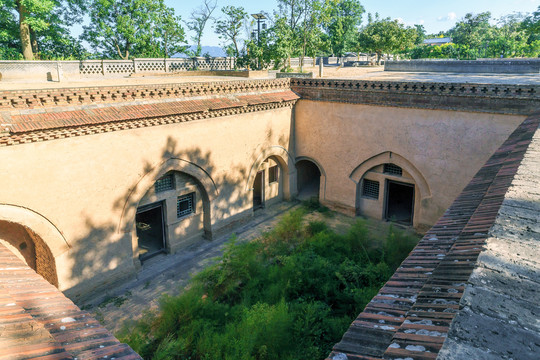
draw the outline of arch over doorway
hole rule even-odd
[[[0,204],[0,221],[7,221],[7,222],[20,224],[29,229],[42,239],[50,250],[53,257],[57,257],[70,249],[70,245],[63,235],[55,225],[42,215],[30,209],[14,205],[6,204]]]
[[[356,184],[356,214],[382,220],[393,221],[406,225],[418,226],[423,216],[425,200],[431,197],[431,192],[425,178],[413,164],[402,156],[392,152],[386,151],[368,159],[361,164],[351,173],[350,177]]]
[[[140,202],[149,189],[153,186],[155,182],[169,172],[174,171],[184,173],[192,177],[197,180],[204,191],[202,192],[205,200],[205,210],[210,220],[212,215],[211,206],[212,201],[218,197],[219,193],[216,184],[209,174],[201,167],[189,161],[177,158],[171,158],[155,166],[145,174],[140,179],[130,192],[124,203],[121,217],[119,222],[118,229],[118,233],[127,233],[133,231],[135,224],[135,215]]]
[[[419,190],[421,200],[431,197],[431,192],[428,184],[426,180],[419,170],[409,161],[401,155],[390,151],[386,151],[370,158],[361,163],[359,166],[354,169],[350,175],[350,177],[358,186],[366,172],[375,167],[386,163],[390,164],[394,164],[400,167],[409,173],[418,187],[418,192]]]
[[[60,232],[51,222],[41,215],[31,210],[17,206],[12,205],[0,204],[0,238],[1,242],[39,274],[45,278],[51,284],[58,287],[58,279],[55,258],[68,250],[70,246],[64,237]]]
[[[252,191],[256,176],[260,167],[266,159],[271,158],[279,164],[281,170],[283,191],[283,198],[288,201],[292,196],[296,195],[296,170],[294,166],[290,168],[289,164],[294,164],[294,160],[287,151],[286,149],[281,146],[272,146],[263,150],[255,159],[249,171],[245,189],[248,191]]]

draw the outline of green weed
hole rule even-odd
[[[383,285],[418,241],[416,237],[392,227],[369,231],[364,221],[357,221],[345,235],[335,234],[324,222],[314,221],[304,225],[303,216],[309,210],[305,208],[287,213],[276,227],[256,241],[237,244],[235,237],[228,243],[220,261],[197,275],[182,295],[174,297],[162,297],[159,314],[147,314],[142,320],[130,325],[117,335],[145,359],[191,359],[195,360],[222,359],[258,360],[324,358],[347,329],[351,322]]]

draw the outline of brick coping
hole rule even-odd
[[[0,339],[0,359],[7,359],[82,359],[115,358],[119,360],[143,359],[127,345],[119,342],[116,338],[88,313],[79,309],[75,304],[17,257],[4,245],[0,243],[0,323],[3,333]]]

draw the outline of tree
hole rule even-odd
[[[131,56],[167,56],[182,48],[181,44],[185,42],[185,36],[180,16],[174,16],[174,10],[165,6],[163,0],[91,0],[90,25],[84,27],[82,38],[88,41],[94,50],[108,57],[127,59]]]
[[[56,55],[64,49],[67,41],[72,41],[75,48],[81,45],[69,35],[68,26],[80,21],[85,7],[84,0],[0,0],[0,42],[12,55],[20,51],[27,61],[39,56],[45,42],[47,46],[44,50]],[[69,55],[63,52],[63,56]]]
[[[377,60],[380,65],[382,54],[387,54],[394,53],[401,50],[402,51],[410,47],[415,43],[417,31],[416,28],[406,27],[397,20],[391,20],[390,18],[382,19],[375,18],[375,20],[370,22],[367,26],[363,28],[359,35],[358,41],[364,49],[377,54]]]
[[[533,13],[526,17],[523,21],[521,25],[521,27],[525,30],[530,34],[535,34],[540,37],[540,6],[538,6],[537,10]]]
[[[361,17],[364,12],[364,9],[358,0],[325,0],[325,7],[329,9],[329,17],[326,19],[325,28],[328,34],[332,51],[337,56],[341,56],[348,50],[354,46],[355,40],[356,29],[361,23]]]
[[[192,39],[196,44],[196,49],[193,54],[195,56],[201,56],[202,49],[201,44],[201,40],[203,33],[205,27],[212,14],[217,6],[216,0],[204,0],[203,5],[196,9],[192,11],[189,20],[186,24],[189,30],[196,32]]]
[[[423,43],[423,42],[426,38],[426,31],[423,25],[415,24],[414,26],[416,33],[416,39],[415,44],[418,45]]]
[[[323,35],[320,27],[324,20],[327,13],[322,3],[318,0],[302,0],[301,3],[303,19],[299,30],[300,34],[301,53],[300,56],[300,71],[304,70],[303,69],[304,56],[309,55],[313,57],[317,55],[323,45],[322,42]]]
[[[243,7],[225,6],[221,10],[225,17],[216,21],[215,24],[215,31],[219,36],[220,39],[232,42],[224,47],[228,54],[238,57],[240,56],[239,43],[241,30],[244,22],[247,18],[248,15],[245,11]]]
[[[524,15],[517,13],[504,16],[499,19],[498,22],[499,27],[493,29],[491,38],[487,39],[486,52],[486,56],[493,57],[500,57],[498,56],[508,57],[521,56],[526,55],[527,43],[528,37],[526,31],[522,29],[521,24],[524,18]]]
[[[449,34],[452,38],[454,43],[461,45],[467,45],[471,48],[476,49],[480,49],[480,47],[486,43],[484,42],[492,36],[493,29],[489,22],[491,18],[491,12],[485,12],[476,15],[471,13],[466,14],[464,18],[457,22],[453,28],[449,30]]]

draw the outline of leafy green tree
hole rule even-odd
[[[383,53],[385,54],[395,53],[399,51],[403,51],[411,47],[415,42],[417,34],[416,28],[406,27],[397,20],[393,20],[389,18],[383,19],[376,19],[363,28],[359,35],[358,41],[365,50],[377,53],[377,60],[379,64]]]
[[[20,50],[19,31],[16,17],[11,4],[5,0],[0,0],[0,59],[18,59],[22,55]]]
[[[216,0],[204,0],[202,5],[198,8],[192,11],[189,19],[186,23],[189,30],[194,32],[196,34],[191,38],[196,44],[196,49],[192,55],[197,56],[201,56],[202,49],[201,44],[201,39],[205,28],[207,23],[211,18],[212,14],[216,8],[217,4]]]
[[[535,57],[540,56],[540,5],[536,11],[531,14],[527,16],[521,24],[521,28],[525,31],[528,37],[527,40],[527,51],[528,56],[533,56]]]
[[[414,27],[416,31],[416,39],[415,44],[417,45],[422,44],[422,43],[426,38],[426,31],[423,25],[415,24]]]
[[[228,55],[238,57],[241,55],[239,46],[241,30],[245,20],[246,20],[248,15],[245,11],[243,7],[225,6],[221,10],[225,17],[217,20],[215,23],[215,31],[219,36],[220,39],[230,43],[225,46],[225,49]]]
[[[490,12],[484,12],[476,15],[471,13],[466,14],[464,18],[457,22],[453,28],[449,30],[449,34],[452,38],[454,43],[461,45],[467,45],[473,49],[480,49],[482,45],[484,45],[487,39],[491,38],[493,32],[493,28],[490,24],[491,14]]]
[[[300,63],[300,71],[303,71],[303,66],[304,58],[306,55],[314,57],[320,54],[320,51],[324,44],[322,40],[324,38],[321,27],[328,14],[327,10],[322,2],[318,0],[301,0],[302,16],[302,22],[299,28],[299,41],[301,46]]]
[[[487,57],[500,57],[498,56],[509,57],[522,56],[526,55],[527,49],[527,41],[528,37],[526,31],[522,28],[521,24],[524,18],[522,14],[517,13],[501,17],[498,22],[499,27],[493,28],[491,39],[488,39],[487,52]]]
[[[531,35],[533,34],[540,38],[540,6],[538,6],[537,10],[528,16],[524,19],[521,25],[522,29],[526,30],[530,36]]]
[[[68,27],[74,23],[81,21],[82,13],[85,8],[84,0],[0,0],[0,44],[4,48],[0,53],[10,53],[13,58],[19,51],[27,61],[43,54],[63,56],[71,54],[63,52],[70,47],[65,45],[70,41],[72,50],[82,49],[75,39],[70,36]]]
[[[127,59],[131,56],[145,57],[150,56],[168,56],[184,48],[180,45],[185,42],[185,35],[180,16],[175,16],[174,11],[166,6],[162,0],[91,0],[90,24],[84,27],[82,38],[89,42],[93,49],[104,56],[116,58]]]
[[[325,0],[325,6],[329,11],[329,15],[325,22],[324,26],[329,38],[331,49],[334,55],[341,56],[347,51],[353,47],[355,42],[356,29],[361,23],[361,17],[365,10],[358,0]]]

